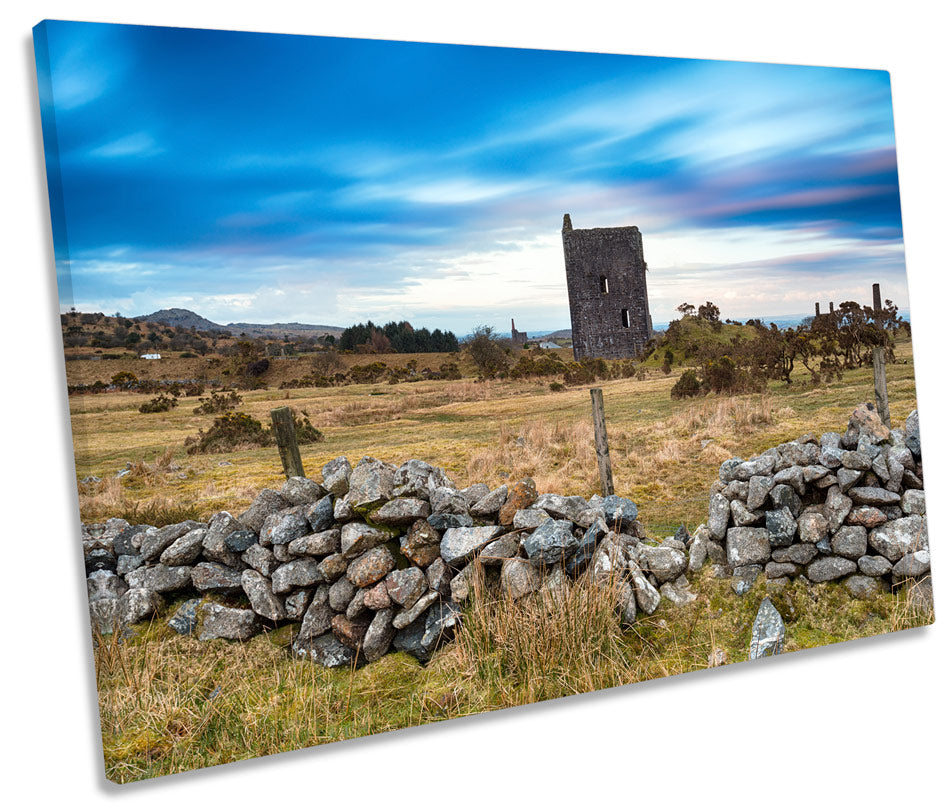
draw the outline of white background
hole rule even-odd
[[[926,629],[611,691],[117,788],[103,779],[77,537],[78,519],[30,35],[31,26],[45,18],[134,23],[873,68],[891,70],[926,472],[938,615],[946,611],[942,575],[950,580],[948,474],[942,463],[950,447],[945,420],[948,276],[947,257],[947,18],[937,2],[653,3],[642,9],[629,2],[398,2],[298,3],[98,2],[4,3],[3,18],[3,300],[3,567],[0,595],[5,631],[3,686],[3,795],[10,808],[132,804],[144,809],[251,803],[451,808],[546,804],[555,807],[771,808],[884,807],[946,808],[948,723],[947,620]]]

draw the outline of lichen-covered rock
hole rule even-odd
[[[254,545],[258,543],[258,535],[253,530],[243,529],[232,532],[225,538],[225,547],[232,552],[240,555],[244,553]]]
[[[929,541],[925,516],[913,515],[890,521],[874,529],[870,532],[868,540],[869,546],[892,562],[896,562],[907,553],[929,548]]]
[[[322,557],[341,551],[341,532],[339,528],[332,528],[323,531],[306,535],[296,539],[289,543],[288,548],[289,553],[295,556],[307,556]]]
[[[393,625],[396,629],[401,629],[405,628],[411,624],[425,612],[431,605],[437,601],[439,597],[438,593],[433,590],[426,593],[411,606],[403,609],[395,615],[392,621]]]
[[[321,575],[316,560],[308,558],[302,558],[288,562],[275,569],[271,578],[273,591],[279,595],[284,594],[295,588],[312,586],[321,580]]]
[[[807,578],[812,581],[818,583],[834,580],[856,573],[857,565],[855,561],[838,556],[821,556],[808,565],[806,572]]]
[[[822,513],[828,521],[828,531],[833,534],[841,527],[852,509],[853,501],[847,496],[842,493],[839,487],[833,486],[828,489],[824,505],[822,509]]]
[[[446,596],[450,595],[450,588],[452,577],[452,573],[450,569],[441,558],[437,558],[426,570],[426,576],[430,589],[434,590],[442,596]]]
[[[368,609],[373,611],[390,608],[393,602],[389,595],[385,580],[378,583],[366,591],[363,598],[363,605]]]
[[[384,547],[375,547],[354,560],[347,569],[347,577],[356,587],[368,587],[383,579],[395,566],[395,561],[389,550]]]
[[[577,548],[577,541],[574,537],[572,523],[563,519],[550,519],[525,538],[524,545],[527,556],[535,564],[541,563],[552,564],[567,558]]]
[[[329,601],[329,588],[324,585],[316,587],[309,606],[303,618],[297,640],[306,640],[322,636],[329,631],[334,613]]]
[[[892,564],[886,557],[878,555],[874,556],[870,555],[864,555],[859,558],[857,563],[860,571],[864,574],[873,577],[880,577],[889,573],[892,568]]]
[[[899,505],[901,498],[899,494],[891,492],[879,487],[856,487],[849,490],[849,495],[854,502],[858,504],[877,506]]]
[[[802,543],[819,545],[828,539],[829,533],[829,528],[828,521],[823,514],[815,512],[803,513],[798,520],[798,534]]]
[[[608,528],[618,532],[630,532],[633,527],[638,515],[638,509],[635,503],[629,499],[612,494],[603,498],[600,503],[600,508],[604,515]]]
[[[774,510],[780,510],[787,507],[796,519],[802,514],[802,504],[801,499],[792,487],[786,484],[780,484],[774,486],[770,493],[770,497]]]
[[[270,581],[254,569],[248,568],[241,573],[241,586],[248,598],[255,613],[272,621],[277,622],[285,617],[285,606],[275,595],[272,589]]]
[[[512,524],[515,513],[519,510],[530,508],[539,497],[533,480],[529,478],[524,478],[509,488],[508,495],[504,504],[499,512],[499,524],[508,526]]]
[[[761,603],[754,622],[750,644],[749,661],[771,656],[782,654],[786,633],[783,619],[769,598],[765,598]]]
[[[463,603],[468,599],[479,571],[477,562],[472,562],[467,565],[456,574],[450,581],[450,593],[452,600],[458,603]]]
[[[685,572],[688,562],[685,554],[679,550],[666,546],[654,547],[640,543],[637,547],[638,561],[641,568],[650,572],[660,584],[673,580]]]
[[[737,595],[742,596],[751,590],[756,580],[763,574],[764,570],[763,566],[759,564],[749,564],[740,566],[733,568],[732,589]]]
[[[199,523],[192,520],[188,520],[160,528],[153,528],[146,531],[139,550],[147,561],[158,560],[161,554],[176,540],[190,531],[200,527]]]
[[[735,527],[728,530],[726,541],[726,552],[728,565],[734,567],[752,564],[763,564],[768,561],[771,556],[771,547],[767,528],[747,527]]]
[[[334,582],[346,573],[349,562],[341,553],[335,553],[328,556],[319,562],[317,569],[321,581],[328,584]]]
[[[340,614],[334,616],[331,622],[331,629],[332,633],[340,643],[349,648],[355,650],[359,649],[369,624],[369,620],[351,620],[344,615]]]
[[[373,457],[363,457],[350,474],[348,496],[351,503],[358,512],[371,510],[381,505],[393,498],[395,468]]]
[[[884,524],[888,520],[886,514],[878,508],[864,505],[852,509],[844,521],[850,525],[860,525],[869,530]]]
[[[918,577],[923,575],[930,571],[930,551],[925,549],[907,553],[901,557],[894,565],[892,569],[892,577],[899,580],[911,577]]]
[[[516,511],[512,523],[514,530],[533,530],[540,526],[552,517],[545,511],[540,509],[528,508]]]
[[[124,580],[112,572],[101,570],[92,573],[86,578],[87,590],[87,597],[90,602],[102,599],[118,599],[127,591],[128,585]]]
[[[853,597],[861,599],[868,599],[881,592],[882,588],[881,581],[877,578],[855,574],[845,579],[843,583]]]
[[[469,508],[490,494],[491,490],[485,483],[477,483],[460,490]]]
[[[336,612],[340,613],[345,612],[356,594],[358,588],[347,577],[341,577],[329,587],[328,598],[330,607]]]
[[[769,542],[772,547],[781,547],[793,544],[798,530],[798,524],[791,512],[786,506],[779,510],[766,511],[765,517],[766,529],[768,533]]]
[[[684,576],[681,576],[674,581],[663,583],[660,588],[660,595],[668,600],[678,607],[682,607],[696,600],[698,595],[690,591],[688,582]]]
[[[492,541],[482,549],[477,558],[483,565],[500,566],[506,559],[516,557],[520,549],[521,532],[511,532]]]
[[[326,496],[327,490],[319,484],[305,477],[294,476],[287,479],[281,488],[280,494],[285,501],[291,505],[308,505],[316,502]]]
[[[191,576],[192,568],[188,566],[169,567],[163,564],[160,564],[146,568],[141,586],[145,588],[162,594],[181,590],[191,586]]]
[[[921,448],[920,436],[919,417],[916,409],[911,412],[906,421],[905,426],[905,444],[915,457],[920,458],[922,453]]]
[[[314,533],[319,533],[329,530],[332,526],[334,522],[334,504],[331,495],[326,495],[316,501],[307,505],[304,512],[304,516]]]
[[[258,544],[254,544],[245,551],[241,557],[241,561],[258,572],[266,577],[270,576],[278,565],[275,557],[273,551]]]
[[[728,499],[720,493],[714,492],[710,498],[708,513],[708,521],[707,525],[712,539],[719,541],[725,538],[730,518],[730,503]]]
[[[298,621],[302,619],[310,603],[313,590],[307,588],[303,588],[292,592],[284,598],[285,617],[289,620],[294,621]]]
[[[128,590],[121,595],[117,602],[117,613],[120,623],[127,627],[155,617],[162,609],[164,602],[159,594],[147,589],[138,588]]]
[[[218,638],[243,641],[249,639],[261,631],[260,622],[253,610],[227,607],[216,603],[207,603],[199,606],[197,626],[199,640],[204,641]]]
[[[440,556],[449,566],[460,567],[470,560],[494,538],[503,532],[503,528],[495,525],[481,527],[451,528],[445,531],[440,544]]]
[[[288,544],[294,540],[310,533],[311,528],[306,516],[306,506],[300,505],[284,509],[268,517],[264,522],[260,535],[260,543],[264,546],[272,546],[284,544]]]
[[[660,602],[660,593],[650,582],[641,569],[634,563],[630,563],[629,569],[632,585],[639,609],[650,616],[658,607]]]
[[[197,611],[201,603],[201,599],[190,599],[183,602],[168,621],[167,624],[172,630],[181,635],[192,635],[197,627]]]
[[[418,567],[414,567],[394,571],[389,573],[385,580],[385,584],[391,599],[403,607],[413,606],[428,590],[429,584],[424,572]]]
[[[351,665],[356,658],[355,650],[339,642],[333,634],[325,634],[317,637],[308,638],[298,637],[292,645],[292,653],[297,657],[304,659],[309,659],[318,664],[331,668]]]
[[[265,489],[258,494],[247,510],[240,514],[236,520],[239,525],[259,534],[266,520],[269,516],[282,510],[289,506],[288,502],[276,491],[269,489]]]
[[[904,514],[909,515],[920,515],[926,513],[926,508],[925,495],[923,490],[915,489],[907,489],[903,494],[901,500],[901,509]]]
[[[400,552],[407,558],[419,567],[428,567],[439,557],[440,551],[441,534],[426,520],[418,520],[411,526],[406,534],[400,541]]]
[[[456,528],[470,527],[474,526],[474,522],[471,516],[466,513],[461,514],[439,513],[437,514],[433,513],[425,521],[434,529],[441,532],[449,529]]]
[[[392,608],[377,610],[365,633],[362,644],[362,653],[368,662],[374,662],[386,654],[396,633],[396,628],[391,624],[395,613]]]
[[[501,485],[471,505],[469,511],[473,516],[486,517],[492,517],[503,507],[507,499],[508,493],[507,485]]]
[[[454,487],[453,483],[442,470],[420,460],[413,459],[407,461],[396,470],[393,481],[394,487],[393,496],[412,496],[428,500],[432,490],[441,487]]]
[[[347,524],[342,528],[340,541],[342,554],[347,558],[352,559],[374,547],[393,538],[394,531],[384,528],[374,527],[361,522],[352,522]]]
[[[236,594],[242,590],[242,574],[240,570],[230,568],[216,562],[201,562],[191,569],[191,580],[194,587],[198,592],[216,592],[222,594]]]
[[[321,470],[324,488],[330,493],[338,497],[344,496],[349,489],[349,482],[352,470],[349,462],[345,456],[340,456],[325,464]]]
[[[427,518],[431,512],[428,502],[422,499],[410,497],[398,497],[387,502],[371,513],[369,517],[372,522],[392,526],[407,526],[418,520]]]
[[[847,525],[840,528],[831,539],[831,550],[837,555],[852,559],[856,561],[866,554],[867,546],[867,531],[864,527]]]
[[[541,585],[541,579],[537,569],[531,561],[520,558],[511,558],[502,563],[501,574],[502,589],[511,599],[516,600],[539,589]]]
[[[779,548],[774,550],[772,556],[774,561],[782,563],[792,563],[800,565],[805,565],[809,563],[818,555],[819,551],[816,545],[812,544],[798,543],[785,548]]]

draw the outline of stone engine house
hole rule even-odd
[[[646,273],[641,234],[636,226],[609,228],[574,229],[569,214],[564,214],[562,236],[569,298],[574,359],[601,357],[607,359],[631,358],[639,354],[651,338],[652,325],[647,296]]]

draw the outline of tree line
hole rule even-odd
[[[339,349],[365,353],[408,353],[457,352],[459,348],[459,341],[453,332],[436,329],[431,331],[427,328],[416,329],[407,321],[392,321],[382,326],[377,326],[371,321],[346,327],[336,344]]]

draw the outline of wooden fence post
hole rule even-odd
[[[285,475],[288,479],[295,476],[305,477],[304,470],[296,438],[296,433],[292,414],[289,406],[272,409],[270,413],[277,441],[280,457]]]
[[[890,429],[890,418],[885,365],[884,346],[872,347],[872,354],[875,398],[878,413],[883,423]],[[872,287],[872,298],[875,324],[880,327],[882,318],[881,296],[879,283],[874,283]]]
[[[602,388],[590,388],[593,410],[593,418],[596,452],[602,488],[602,496],[614,495],[614,489],[607,437],[606,424]]]

